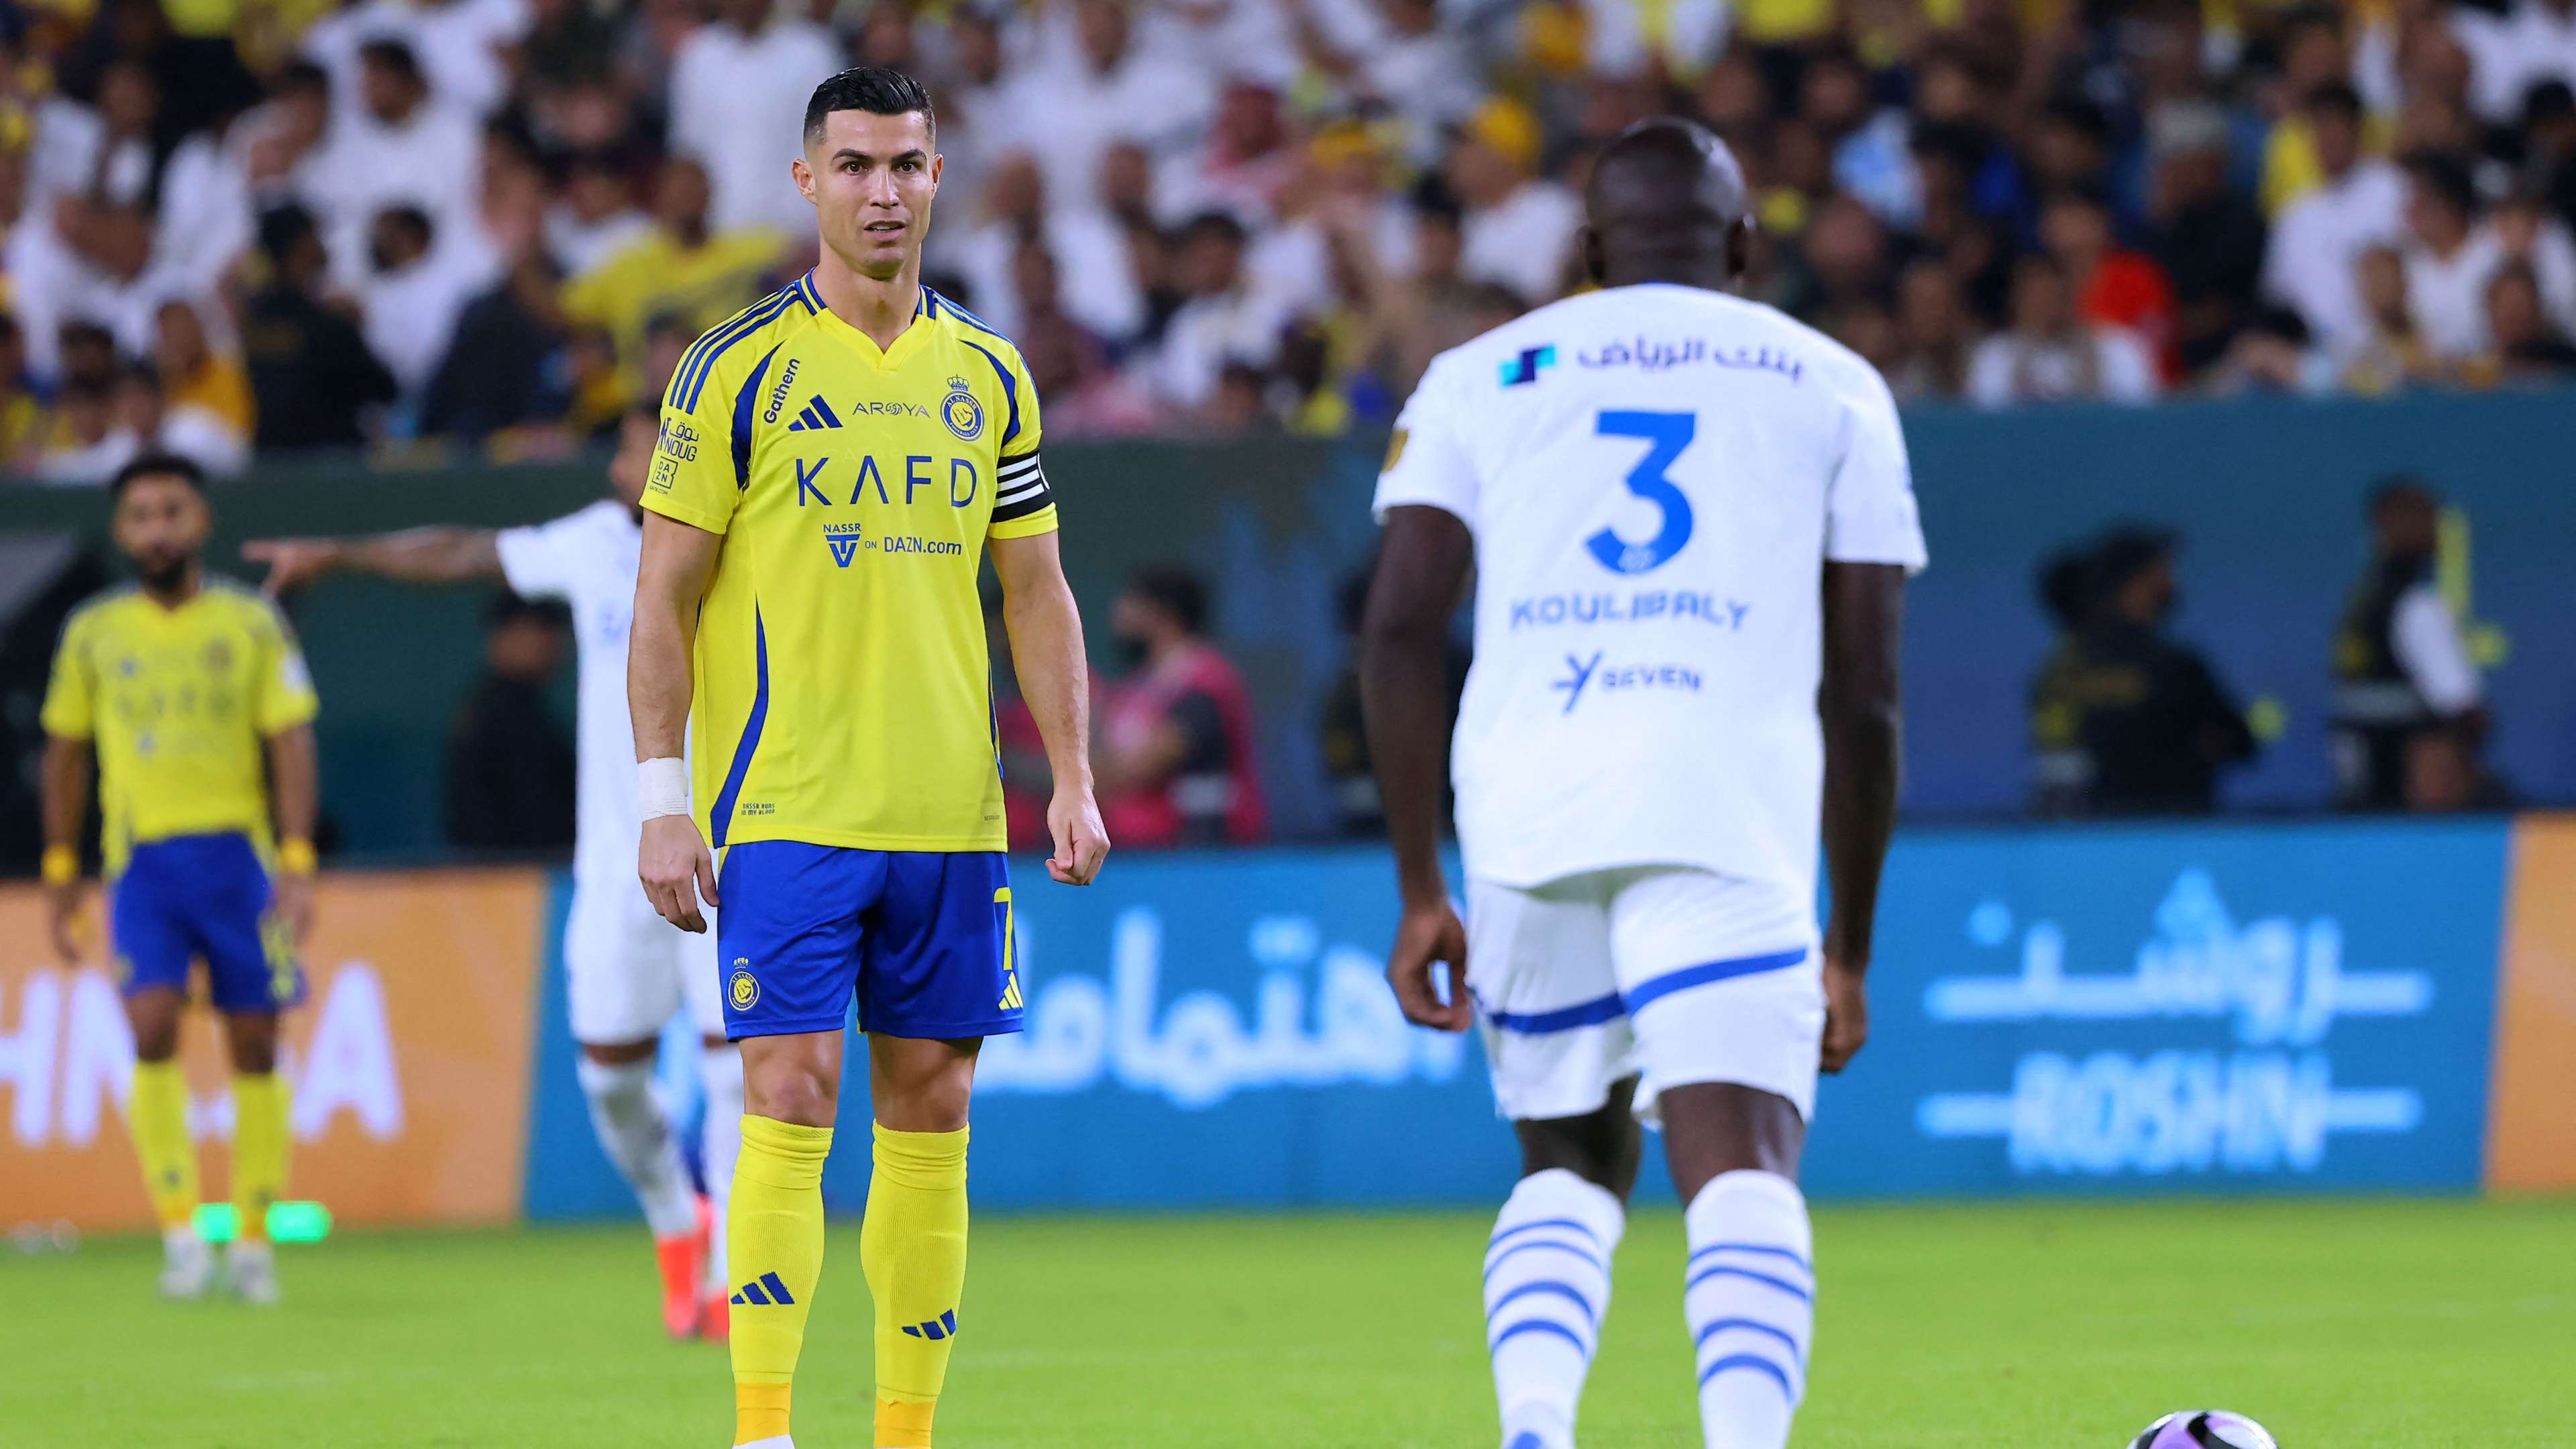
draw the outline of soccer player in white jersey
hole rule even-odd
[[[340,569],[421,584],[499,579],[524,597],[562,599],[571,609],[579,656],[577,822],[573,897],[564,938],[570,1025],[581,1050],[577,1069],[601,1146],[639,1198],[660,1259],[665,1327],[673,1337],[726,1337],[729,1287],[722,1216],[739,1152],[744,1070],[723,1024],[720,975],[710,940],[682,932],[661,919],[634,889],[632,860],[640,832],[625,679],[641,535],[640,502],[659,428],[658,412],[646,406],[625,417],[608,474],[613,496],[542,525],[494,530],[432,527],[360,538],[264,540],[245,545],[245,556],[269,563],[272,594]],[[711,1202],[700,1201],[653,1088],[657,1044],[664,1026],[684,1005],[702,1037],[699,1069],[705,1093],[703,1160]]]
[[[1742,175],[1721,144],[1696,124],[1659,118],[1609,144],[1589,180],[1585,257],[1602,288],[1540,309],[1437,358],[1402,413],[1375,501],[1386,528],[1365,629],[1363,696],[1405,908],[1388,975],[1411,1020],[1457,1032],[1481,1019],[1499,1107],[1520,1136],[1525,1174],[1503,1208],[1484,1255],[1483,1288],[1504,1449],[1565,1449],[1608,1302],[1610,1272],[1642,1146],[1639,1118],[1658,1119],[1686,1216],[1685,1308],[1708,1449],[1781,1449],[1807,1378],[1817,1275],[1797,1170],[1819,1074],[1847,1063],[1866,1035],[1863,978],[1899,775],[1897,654],[1903,583],[1926,560],[1897,419],[1886,385],[1860,357],[1770,308],[1729,296],[1751,237]],[[1463,926],[1450,902],[1437,846],[1445,633],[1473,562],[1475,653],[1456,729],[1454,771],[1467,915]],[[1835,915],[1818,938],[1814,878],[1820,821]]]

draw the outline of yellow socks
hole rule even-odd
[[[730,1347],[737,1401],[737,1445],[788,1434],[792,1382],[824,1251],[824,1215],[819,1182],[833,1136],[832,1129],[792,1124],[747,1114],[742,1118],[742,1144],[727,1223],[728,1255],[735,1286],[730,1298]]]
[[[165,1231],[190,1223],[200,1198],[195,1148],[187,1124],[188,1089],[178,1061],[136,1063],[128,1108],[128,1125],[158,1222]]]
[[[288,1094],[284,1084],[274,1073],[238,1073],[233,1080],[235,1127],[231,1166],[232,1196],[243,1241],[266,1240],[268,1208],[284,1196],[292,1141],[288,1128]]]
[[[965,1274],[968,1221],[966,1186],[967,1130],[942,1133],[900,1132],[878,1125],[874,1129],[874,1169],[861,1236],[863,1268],[875,1303],[876,1445],[881,1449],[926,1449],[931,1443],[931,1421],[958,1328],[957,1311]]]

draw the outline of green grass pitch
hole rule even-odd
[[[2576,1443],[2576,1203],[2279,1202],[1827,1208],[1818,1214],[1822,1323],[1799,1449],[2116,1449],[2158,1412],[2230,1406],[2265,1420],[2291,1449],[2560,1449]],[[277,1449],[282,1446],[514,1449],[713,1449],[729,1441],[729,1387],[722,1350],[660,1340],[649,1249],[638,1227],[354,1235],[286,1253],[283,1308],[155,1302],[156,1244],[128,1239],[0,1262],[0,1444],[15,1449]],[[1476,1283],[1485,1216],[1454,1215],[979,1220],[960,1344],[938,1421],[948,1449],[1277,1449],[1281,1446],[1489,1449],[1494,1440]],[[1618,1258],[1614,1307],[1584,1406],[1585,1449],[1688,1449],[1699,1442],[1679,1310],[1680,1221],[1662,1210],[1640,1213]],[[801,1449],[866,1449],[870,1396],[868,1317],[854,1222],[836,1222],[796,1395]]]

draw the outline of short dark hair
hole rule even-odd
[[[2332,79],[2319,85],[2310,93],[2305,108],[2312,113],[2331,112],[2350,123],[2359,124],[2363,114],[2363,101],[2356,87],[2346,80]]]
[[[423,75],[417,55],[412,46],[402,40],[389,36],[378,36],[362,43],[358,52],[362,63],[380,66],[409,81],[421,82]]]
[[[2476,185],[2469,167],[2457,157],[2442,153],[2424,153],[2411,158],[2406,165],[2407,172],[2434,197],[2466,218],[2473,218],[2476,212]]]
[[[889,67],[863,66],[846,69],[827,78],[813,91],[804,115],[803,136],[810,142],[822,134],[829,113],[852,110],[893,117],[918,112],[935,138],[936,118],[930,96],[920,82],[904,72]]]
[[[1171,614],[1189,634],[1198,634],[1204,625],[1208,603],[1206,586],[1195,572],[1176,565],[1153,565],[1139,569],[1130,580],[1127,590]]]
[[[135,481],[148,477],[175,477],[201,494],[205,493],[207,486],[206,473],[197,462],[180,454],[165,452],[147,452],[136,456],[119,468],[110,480],[109,489],[112,498],[120,500]]]

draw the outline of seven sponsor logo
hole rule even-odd
[[[772,424],[776,423],[781,415],[784,402],[789,394],[801,360],[791,358],[771,392],[764,413],[764,422]]]
[[[1586,660],[1571,654],[1566,655],[1567,677],[1553,683],[1550,688],[1566,692],[1563,712],[1570,714],[1589,689],[1596,693],[1631,693],[1650,690],[1700,693],[1704,676],[1693,666],[1669,663],[1628,664],[1604,666],[1604,652],[1596,651]]]

